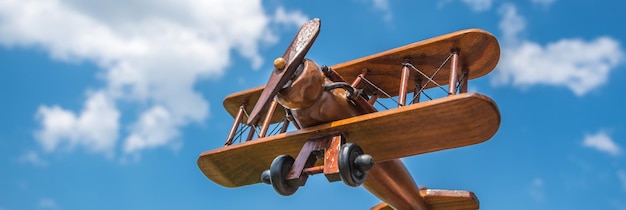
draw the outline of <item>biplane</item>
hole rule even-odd
[[[237,187],[260,183],[270,184],[278,194],[286,196],[294,194],[313,174],[323,174],[330,182],[341,181],[352,187],[362,186],[383,202],[371,209],[479,209],[479,201],[473,192],[461,190],[441,190],[418,187],[400,158],[481,143],[491,138],[500,126],[500,114],[496,103],[485,95],[468,92],[468,80],[484,76],[494,69],[499,59],[500,48],[496,38],[488,32],[478,29],[468,29],[429,39],[332,66],[319,66],[305,56],[320,32],[320,19],[313,19],[303,25],[283,55],[274,61],[274,68],[266,85],[229,95],[223,102],[225,109],[235,118],[224,147],[202,152],[197,164],[205,176],[216,183],[226,187]],[[440,97],[423,96],[429,90],[441,90]],[[393,100],[389,105],[378,105],[383,100]]]

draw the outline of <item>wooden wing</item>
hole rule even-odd
[[[435,84],[448,85],[450,76],[450,62],[451,50],[456,49],[459,56],[459,66],[469,72],[468,79],[472,79],[484,76],[494,69],[499,59],[500,49],[497,40],[492,34],[480,29],[468,29],[425,40],[364,57],[335,65],[331,67],[349,83],[353,82],[364,69],[369,70],[368,80],[375,84],[393,97],[398,95],[403,63],[408,62],[418,70],[410,74],[409,86],[414,87],[414,81],[419,78],[424,84],[428,83],[426,88],[433,88]],[[241,105],[245,100],[250,105],[245,108],[247,113],[252,112],[252,106],[257,102],[265,87],[259,87],[239,92],[227,96],[223,102],[225,109],[235,118]],[[277,109],[271,123],[279,122],[285,114],[283,109]],[[367,89],[368,83],[362,83],[361,88]],[[435,82],[427,82],[430,78]],[[409,87],[408,91],[413,91],[414,89]],[[249,120],[244,116],[244,122]]]
[[[346,134],[349,141],[358,144],[377,161],[383,161],[430,152],[476,144],[487,140],[495,134],[500,124],[500,113],[495,103],[489,98],[483,95],[475,93],[464,93],[395,109],[363,115],[290,132],[275,135],[256,140],[207,151],[201,154],[198,160],[198,166],[209,179],[225,187],[237,187],[261,182],[260,174],[269,167],[273,159],[278,155],[285,154],[296,156],[305,142],[309,137],[332,132],[342,132]]]

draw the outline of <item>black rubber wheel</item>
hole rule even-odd
[[[269,171],[270,175],[270,180],[271,184],[277,193],[284,196],[288,196],[294,194],[297,190],[299,186],[292,186],[287,182],[286,177],[292,167],[294,162],[294,158],[288,155],[280,155],[275,158],[271,164]]]
[[[356,187],[361,185],[365,181],[367,173],[361,169],[355,164],[355,160],[361,155],[363,155],[363,150],[357,145],[353,143],[347,143],[342,145],[338,159],[339,174],[344,183],[349,186]]]

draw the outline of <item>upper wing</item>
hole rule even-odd
[[[389,50],[336,65],[331,67],[349,83],[353,82],[364,69],[368,69],[370,73],[366,78],[392,97],[398,95],[402,64],[408,59],[415,68],[420,71],[411,73],[409,81],[409,91],[413,91],[415,78],[419,78],[427,84],[426,88],[432,88],[436,84],[432,82],[426,82],[431,79],[442,86],[448,84],[450,73],[450,62],[446,62],[450,57],[452,49],[458,49],[460,66],[469,70],[469,80],[486,75],[494,69],[499,59],[500,51],[498,41],[491,33],[478,29],[468,29],[436,37]],[[246,109],[247,113],[252,112],[252,106],[257,103],[265,87],[258,87],[232,94],[226,97],[223,103],[226,110],[234,117],[245,100],[249,103]],[[277,109],[272,122],[279,122],[285,114],[283,109]],[[369,83],[361,83],[361,88],[365,87]],[[248,117],[244,117],[245,122]]]

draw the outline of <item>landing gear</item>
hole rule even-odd
[[[345,137],[342,133],[318,138],[311,138],[304,144],[296,159],[288,155],[280,155],[275,158],[271,164],[269,169],[264,171],[261,175],[261,182],[272,185],[276,192],[281,195],[286,196],[294,194],[300,186],[304,186],[308,176],[323,173],[330,182],[342,180],[347,186],[357,187],[364,183],[368,171],[373,167],[374,163],[372,156],[365,154],[359,146],[353,143],[345,143]],[[317,165],[319,159],[323,160],[323,165]]]
[[[353,143],[345,143],[341,148],[338,159],[339,174],[344,183],[349,186],[356,187],[361,185],[365,181],[368,171],[373,167],[374,163],[373,159],[370,155],[364,154],[363,150],[357,145]]]
[[[294,186],[289,183],[286,178],[292,167],[294,162],[294,158],[288,155],[278,155],[273,161],[270,167],[270,169],[263,172],[262,177],[263,182],[267,183],[268,178],[269,176],[269,181],[277,193],[284,196],[288,196],[294,194],[300,186]]]

